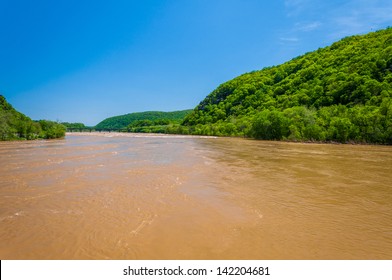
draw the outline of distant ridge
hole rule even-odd
[[[132,123],[136,121],[147,121],[167,120],[176,123],[181,123],[187,114],[193,111],[189,109],[190,110],[184,110],[168,112],[156,111],[151,111],[131,113],[123,115],[116,116],[108,118],[102,121],[95,126],[95,129],[100,130],[121,129],[125,129]]]

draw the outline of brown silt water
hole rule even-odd
[[[388,146],[330,145],[256,141],[243,139],[187,137],[183,136],[95,133],[89,134],[70,134],[62,141],[0,142],[0,259],[392,259],[392,148]]]

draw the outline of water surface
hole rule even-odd
[[[193,137],[103,133],[87,135],[73,134],[60,141],[0,142],[0,259],[392,259],[392,148],[383,146],[325,145],[258,141],[226,138],[197,138]]]

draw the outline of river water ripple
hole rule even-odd
[[[392,259],[392,148],[383,146],[330,145],[271,142],[226,138],[206,138],[175,136],[102,133],[85,134],[67,134],[63,141],[0,142],[0,259]]]

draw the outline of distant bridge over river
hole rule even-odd
[[[67,127],[66,131],[69,132],[110,132],[128,132],[128,130],[127,129],[123,129],[111,128],[102,129],[91,127],[82,127],[84,128],[78,127]]]

